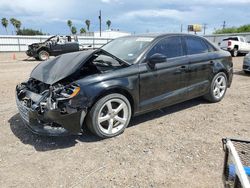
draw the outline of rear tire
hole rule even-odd
[[[89,130],[96,135],[102,138],[108,138],[116,136],[122,133],[124,130],[128,125],[130,121],[131,115],[131,107],[130,103],[126,97],[120,94],[116,93],[112,94],[110,94],[98,100],[91,109],[86,118],[86,123]]]
[[[234,48],[231,52],[232,57],[234,57],[238,56],[238,49],[236,48]]]
[[[48,60],[49,58],[49,53],[47,51],[43,50],[41,50],[38,55],[39,60],[44,61]]]
[[[218,102],[222,100],[226,92],[227,88],[227,77],[225,73],[221,72],[219,72],[219,73],[215,75],[212,81],[210,86],[209,91],[204,97],[208,101],[213,103]]]

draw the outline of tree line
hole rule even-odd
[[[14,30],[17,35],[44,35],[44,33],[43,32],[38,30],[30,29],[25,28],[21,29],[22,24],[21,21],[15,18],[10,18],[9,20],[5,17],[1,19],[1,23],[4,28],[5,28],[6,34],[8,34],[8,30],[9,22],[14,28]],[[91,21],[87,19],[86,21],[85,19],[86,30],[85,27],[80,28],[79,33],[80,31],[80,34],[86,33],[90,31],[90,29]],[[73,24],[71,20],[68,20],[67,23],[68,28],[69,26],[70,32],[70,33],[75,34],[77,33],[77,29]],[[107,19],[106,24],[109,30],[111,26],[111,21]]]
[[[239,27],[231,27],[227,28],[219,29],[214,32],[214,34],[219,34],[234,33],[239,33],[250,32],[250,24],[246,24],[248,25],[243,25]]]

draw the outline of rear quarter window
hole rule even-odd
[[[209,52],[213,52],[218,50],[211,44],[207,41],[205,40],[202,41],[205,43],[208,48]]]
[[[186,40],[187,53],[188,55],[199,54],[209,52],[208,46],[205,43],[202,39],[194,37],[186,37],[185,42]]]

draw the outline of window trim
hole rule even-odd
[[[196,36],[184,36],[184,40],[186,48],[186,54],[189,56],[195,55],[199,55],[211,52],[212,52],[214,51],[210,51],[209,47],[206,43],[206,42],[203,38]],[[192,54],[188,54],[187,40],[188,38],[192,38],[200,40],[207,49],[209,51],[205,52]],[[215,51],[216,51],[214,47],[213,47]]]
[[[150,51],[151,50],[152,50],[155,45],[159,43],[159,42],[168,38],[175,37],[179,37],[180,39],[180,41],[182,49],[182,54],[183,55],[169,58],[167,56],[167,59],[171,59],[178,58],[186,56],[185,47],[183,43],[183,39],[182,41],[183,36],[175,35],[171,36],[168,36],[160,38],[154,42],[152,44],[149,48],[149,49],[146,50],[143,56],[144,56],[143,60],[144,59],[143,63],[145,63],[146,58],[147,60],[147,55]]]

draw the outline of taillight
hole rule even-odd
[[[228,41],[228,46],[231,46],[231,41]]]

